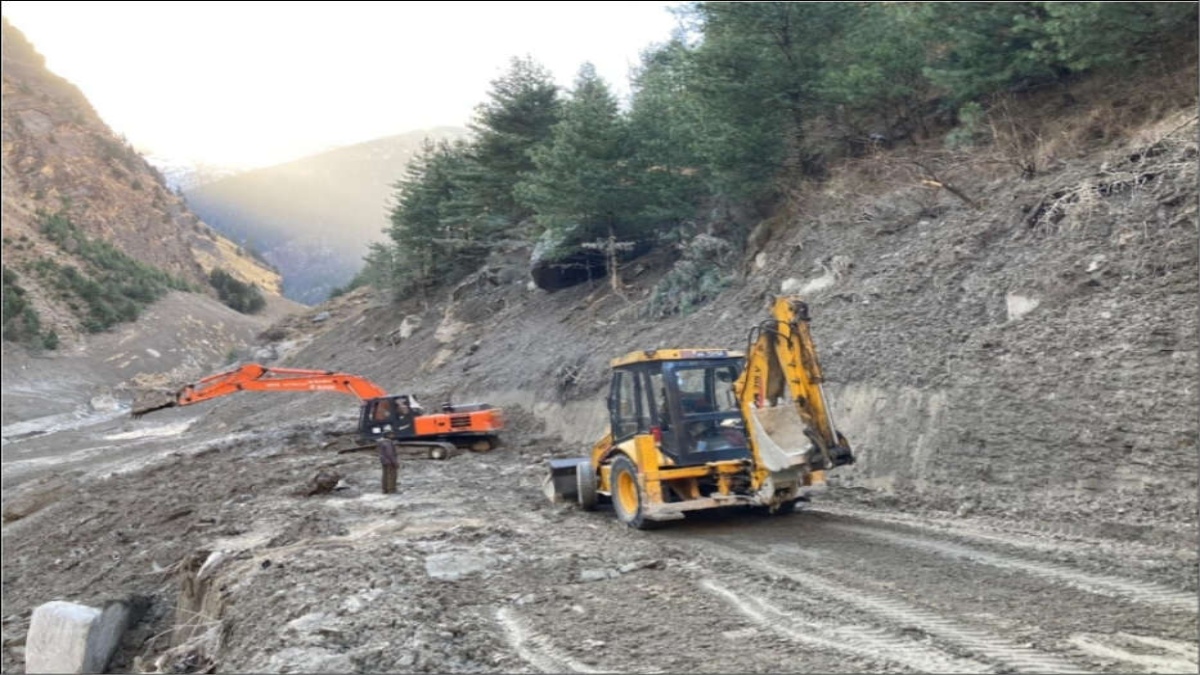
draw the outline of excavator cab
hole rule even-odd
[[[614,369],[608,404],[614,440],[619,443],[639,433],[653,435],[661,451],[679,465],[703,464],[712,461],[751,458],[743,420],[733,387],[741,371],[743,360],[739,357],[682,360],[650,360],[631,363]]]
[[[423,414],[423,409],[413,396],[402,394],[365,400],[360,413],[359,434],[366,438],[377,438],[389,432],[397,439],[410,438],[417,435],[414,425],[414,419]]]

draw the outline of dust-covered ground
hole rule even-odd
[[[547,501],[539,488],[546,457],[563,454],[560,443],[522,410],[510,410],[507,445],[487,453],[466,453],[443,461],[404,459],[398,495],[381,494],[377,459],[370,453],[338,454],[326,446],[325,424],[297,423],[268,434],[235,434],[208,440],[169,430],[172,421],[132,423],[147,437],[162,433],[137,464],[101,462],[90,469],[27,481],[19,492],[24,498],[55,491],[56,501],[4,527],[3,670],[20,673],[31,608],[55,598],[97,604],[112,598],[140,598],[147,611],[126,639],[110,670],[122,672],[554,672],[1185,672],[1196,670],[1196,551],[1189,542],[1144,542],[1128,535],[1100,538],[1025,522],[911,515],[848,489],[833,489],[799,513],[769,517],[746,512],[696,519],[652,531],[628,530],[607,511],[587,512]],[[310,495],[313,478],[336,471],[338,489]]]

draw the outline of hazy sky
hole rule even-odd
[[[505,72],[512,56],[529,55],[550,69],[561,85],[569,86],[583,61],[590,61],[621,96],[628,92],[628,74],[645,46],[668,39],[677,21],[666,8],[678,2],[64,2],[5,0],[3,14],[45,56],[48,69],[78,85],[105,121],[143,151],[175,160],[246,166],[276,163],[332,147],[433,126],[465,126],[475,106],[485,100],[491,81]]]

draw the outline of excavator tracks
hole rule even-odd
[[[398,456],[409,459],[445,460],[462,453],[461,449],[452,443],[433,441],[397,441],[395,444]],[[377,446],[374,442],[369,444],[360,444],[336,449],[337,454],[345,454],[359,452],[373,452],[377,450]],[[325,447],[330,449],[339,444],[335,441]]]

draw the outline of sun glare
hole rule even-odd
[[[678,3],[608,2],[472,2],[340,3],[194,2],[40,2],[17,0],[4,3],[4,15],[45,56],[48,69],[78,85],[105,121],[147,154],[216,165],[245,167],[275,163],[342,145],[434,126],[464,126],[510,58],[528,54],[549,68],[566,88],[583,62],[591,61],[619,94],[628,91],[628,75],[643,48],[668,38],[676,21],[665,7]]]

